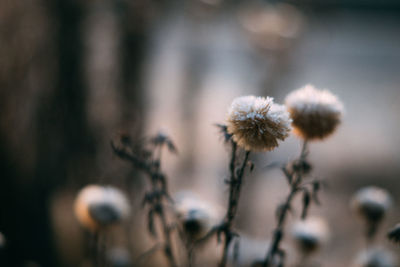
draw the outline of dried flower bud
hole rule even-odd
[[[114,248],[107,251],[107,260],[109,264],[109,266],[114,267],[128,267],[132,266],[132,262],[130,254],[128,250],[124,248]]]
[[[286,97],[285,102],[293,120],[294,133],[303,138],[309,140],[322,139],[328,136],[334,132],[341,120],[343,110],[343,106],[336,96],[331,93],[327,90],[319,90],[311,85],[307,85],[291,93]]]
[[[397,266],[398,263],[395,257],[389,252],[385,250],[378,248],[373,248],[361,252],[357,257],[354,264],[353,263],[353,267],[393,267]]]
[[[129,215],[129,204],[124,194],[119,190],[110,186],[88,185],[79,192],[75,202],[75,213],[78,220],[83,226],[92,231],[97,231],[104,227],[121,221]]]
[[[201,200],[192,194],[188,192],[184,192],[179,194],[176,198],[175,207],[176,214],[182,228],[187,237],[191,240],[195,240],[205,235],[212,227],[217,221],[218,213],[215,207],[205,201]]]
[[[233,139],[240,146],[249,151],[265,151],[272,150],[278,146],[278,140],[284,140],[289,134],[291,120],[289,114],[283,105],[275,104],[272,97],[267,97],[243,96],[235,99],[232,103],[228,113],[227,126],[228,133],[232,134]]]
[[[365,219],[368,223],[377,223],[381,221],[384,217],[387,211],[391,205],[391,198],[388,192],[381,188],[373,186],[369,186],[359,189],[355,194],[351,202],[352,208]]]
[[[304,220],[300,220],[293,225],[291,233],[293,239],[298,248],[302,253],[306,255],[311,253],[319,249],[322,245],[326,243],[329,237],[329,230],[328,226],[326,222],[323,218],[315,217],[309,217]]]
[[[393,228],[389,231],[387,235],[389,239],[396,243],[400,245],[400,223],[398,224]]]

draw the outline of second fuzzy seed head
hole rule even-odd
[[[311,85],[307,85],[289,94],[285,99],[285,103],[293,120],[294,133],[303,138],[309,140],[323,139],[333,133],[339,124],[343,113],[343,106],[337,97],[327,90],[319,90]]]

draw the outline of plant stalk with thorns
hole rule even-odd
[[[319,204],[317,193],[320,188],[320,181],[316,180],[309,183],[303,183],[303,178],[311,171],[311,165],[307,162],[307,157],[309,153],[307,140],[304,140],[301,152],[299,158],[285,165],[282,169],[287,179],[287,181],[290,187],[290,191],[286,198],[285,202],[278,206],[276,213],[277,215],[277,225],[274,231],[273,240],[264,260],[263,265],[265,267],[275,266],[274,265],[276,261],[278,266],[284,266],[285,252],[280,248],[280,244],[284,236],[284,227],[287,216],[291,208],[294,197],[299,193],[303,193],[303,207],[301,217],[304,220],[307,216],[308,209],[312,201]]]
[[[172,237],[173,227],[168,223],[165,202],[173,202],[168,190],[166,175],[161,170],[161,161],[162,151],[165,146],[169,149],[170,152],[176,153],[176,149],[175,146],[169,137],[164,134],[161,133],[150,139],[151,150],[145,149],[142,145],[135,149],[131,144],[130,139],[123,135],[118,142],[111,142],[112,149],[116,155],[123,159],[131,162],[133,166],[145,173],[149,179],[151,187],[149,191],[145,195],[143,201],[143,206],[148,205],[148,228],[149,232],[153,237],[157,237],[157,234],[155,224],[155,216],[157,216],[161,224],[163,234],[164,244],[162,247],[169,264],[169,266],[174,267],[178,266],[177,261],[173,252]],[[155,246],[159,247],[159,243]]]

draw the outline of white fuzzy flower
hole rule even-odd
[[[130,208],[127,200],[124,194],[118,189],[110,186],[88,185],[79,192],[75,201],[75,214],[78,220],[83,226],[92,231],[97,231],[104,227],[120,222],[128,216]]]
[[[290,116],[286,109],[283,105],[275,104],[272,97],[266,97],[244,96],[234,99],[228,112],[227,127],[228,132],[233,135],[233,140],[240,146],[249,151],[264,151],[271,150],[278,146],[278,140],[284,140],[289,134],[291,121]]]
[[[191,192],[180,192],[175,199],[175,209],[176,215],[179,221],[184,232],[190,240],[195,240],[203,236],[218,222],[218,218],[220,213],[218,208],[207,201],[199,198]]]
[[[311,85],[307,85],[291,93],[286,97],[285,102],[293,120],[294,132],[301,137],[308,140],[317,139],[322,139],[332,134],[340,123],[343,112],[343,106],[336,96],[327,90],[319,90]]]
[[[398,266],[398,264],[397,260],[392,253],[383,249],[379,248],[372,248],[361,252],[357,257],[353,265],[355,267],[394,267]]]
[[[374,186],[368,186],[361,189],[357,191],[352,199],[351,204],[352,208],[368,222],[374,224],[380,222],[384,217],[387,211],[391,205],[391,198],[389,193],[385,190],[381,188]]]
[[[291,234],[294,241],[300,251],[305,254],[308,254],[317,250],[324,244],[326,243],[329,237],[329,230],[328,226],[326,222],[323,218],[317,217],[309,217],[304,220],[301,220],[295,223],[292,228]]]

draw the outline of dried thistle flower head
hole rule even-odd
[[[110,186],[88,185],[79,192],[75,201],[75,214],[79,222],[90,231],[97,231],[105,227],[119,222],[126,218],[129,214],[129,204],[124,194],[118,189]]]
[[[399,244],[400,246],[400,223],[399,223],[394,226],[396,227],[394,227],[388,232],[387,237],[395,243]]]
[[[285,103],[291,115],[293,122],[294,133],[302,138],[309,140],[323,139],[334,132],[341,120],[343,112],[343,106],[336,96],[327,90],[319,90],[311,85],[306,85],[306,86],[290,93],[285,99]]]
[[[185,233],[189,240],[195,240],[205,235],[213,226],[217,222],[219,213],[217,208],[206,201],[200,199],[191,193],[189,192],[180,192],[176,198],[175,205],[175,209],[176,215],[180,223],[184,233]]]
[[[297,247],[301,253],[307,255],[318,250],[322,245],[326,243],[329,237],[329,230],[328,226],[326,222],[323,218],[317,217],[309,217],[304,220],[297,221],[292,228],[291,234],[294,241]]]
[[[396,258],[390,252],[380,248],[372,248],[361,252],[357,257],[353,265],[353,267],[394,267],[398,266],[398,263]]]
[[[351,204],[352,208],[364,219],[369,223],[375,224],[380,222],[384,217],[387,211],[391,205],[391,198],[389,193],[385,190],[381,188],[374,186],[368,186],[361,189],[357,191],[352,199]]]
[[[232,134],[233,140],[247,151],[268,151],[273,149],[278,146],[278,140],[282,140],[289,136],[291,120],[289,114],[283,105],[275,104],[272,97],[266,97],[244,96],[234,99],[228,112],[227,127],[228,132]]]

